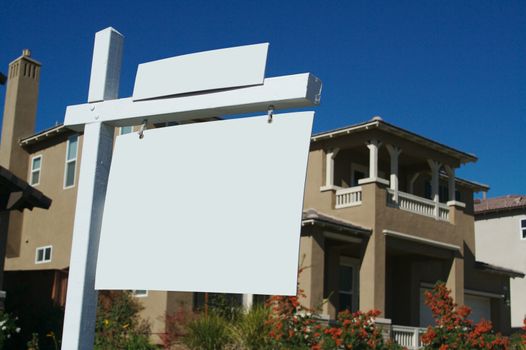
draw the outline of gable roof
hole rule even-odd
[[[526,209],[526,195],[506,195],[504,196],[484,199],[480,200],[480,199],[475,200],[474,210],[475,208],[475,214],[484,214],[493,212],[510,210],[519,209],[523,208]]]

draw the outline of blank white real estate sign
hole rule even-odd
[[[283,295],[296,295],[297,273],[302,210],[308,153],[314,113],[310,112],[276,114],[270,124],[265,116],[175,126],[145,131],[143,140],[136,133],[117,136],[110,173],[103,218],[96,274],[96,289],[137,289]]]

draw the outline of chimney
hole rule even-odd
[[[19,144],[19,139],[34,134],[37,105],[41,64],[30,57],[30,51],[26,49],[19,58],[10,63],[7,75],[7,82],[0,145],[0,165],[8,169],[23,180],[28,178],[29,155]],[[9,230],[7,239],[6,258],[19,257],[22,238],[23,213],[17,211],[9,212]]]
[[[24,179],[27,179],[28,165],[28,155],[18,144],[19,139],[30,135],[34,133],[38,96],[40,71],[41,64],[31,58],[30,50],[24,49],[21,56],[9,64],[9,69],[7,75],[7,83],[2,128],[0,147],[0,165],[8,169],[16,175]]]

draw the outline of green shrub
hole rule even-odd
[[[247,350],[263,350],[272,349],[269,335],[271,328],[268,320],[270,313],[269,308],[262,306],[255,306],[247,313],[242,315],[239,319],[233,330],[239,348]]]
[[[183,338],[183,342],[192,350],[222,350],[227,348],[234,341],[231,327],[227,321],[222,317],[214,313],[210,313],[192,321],[188,324],[187,335]]]
[[[155,347],[149,343],[150,331],[150,327],[148,323],[140,319],[138,314],[143,308],[136,299],[132,296],[130,292],[120,291],[100,291],[97,309],[95,344],[94,349],[99,350],[128,349],[126,350],[144,350],[155,349]]]

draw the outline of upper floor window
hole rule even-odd
[[[65,169],[64,184],[64,188],[68,188],[74,186],[75,182],[75,177],[77,159],[78,143],[78,136],[74,135],[69,138],[67,142],[66,159]]]
[[[34,186],[38,185],[40,182],[40,177],[42,162],[42,156],[40,155],[32,158],[31,165],[30,183],[33,187]]]
[[[125,127],[120,127],[120,135],[128,134],[129,133],[133,132],[133,127],[131,126],[123,126]]]
[[[521,219],[520,222],[520,227],[521,239],[525,239],[526,241],[526,219]]]
[[[36,253],[35,262],[37,264],[49,262],[51,262],[52,256],[52,246],[47,246],[43,247],[40,247],[36,249]]]

